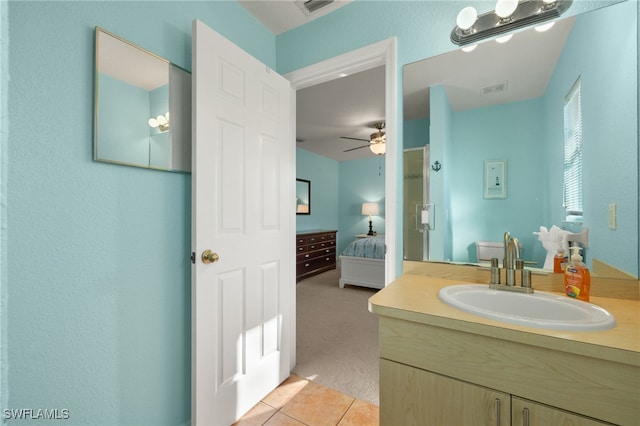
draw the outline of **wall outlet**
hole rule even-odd
[[[613,230],[617,229],[617,204],[615,203],[610,203],[608,209],[608,215],[609,229]]]

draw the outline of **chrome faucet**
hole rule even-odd
[[[511,236],[509,232],[505,232],[504,237],[504,253],[503,266],[506,271],[506,285],[511,286],[516,285],[515,270],[517,269],[522,269],[522,266],[516,261],[520,259],[520,254],[519,243],[517,238]],[[516,267],[520,265],[520,268]]]
[[[534,291],[531,285],[531,270],[524,270],[524,262],[520,257],[520,246],[517,238],[511,236],[509,232],[505,232],[504,237],[504,250],[503,267],[505,270],[506,280],[506,284],[501,284],[500,279],[501,274],[498,265],[498,258],[491,258],[491,279],[490,288],[498,290],[506,290],[530,293]],[[521,280],[520,286],[516,286],[516,271],[520,270]]]

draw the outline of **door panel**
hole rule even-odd
[[[200,22],[195,20],[193,39],[193,173],[192,242],[196,260],[193,268],[192,301],[192,424],[232,424],[289,375],[291,352],[291,296],[295,287],[294,260],[294,155],[291,119],[291,90],[289,82]],[[220,256],[216,262],[204,263],[198,256],[208,248]]]

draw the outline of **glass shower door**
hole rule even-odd
[[[403,216],[404,243],[403,259],[408,260],[429,260],[429,225],[425,223],[428,217],[433,217],[433,205],[428,211],[429,195],[429,146],[427,145],[421,148],[410,149],[404,150],[403,159],[404,168],[403,191],[404,195]]]

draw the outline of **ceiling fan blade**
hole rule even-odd
[[[369,143],[368,145],[364,145],[359,147],[353,148],[343,151],[343,152],[347,152],[363,148],[369,147],[370,145]]]
[[[341,137],[339,138],[345,139],[356,140],[369,142],[369,140],[367,139],[358,138],[348,137]]]

